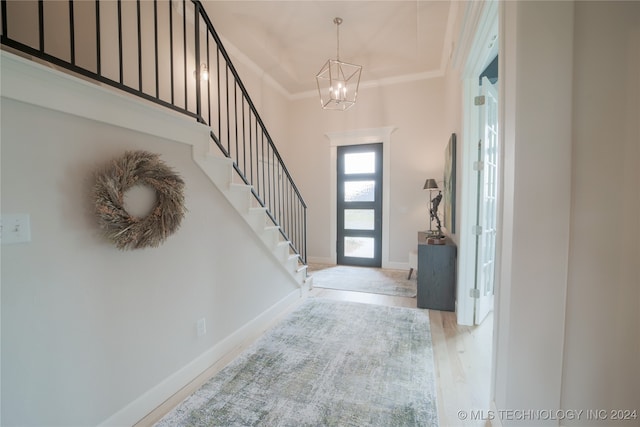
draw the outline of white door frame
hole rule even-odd
[[[383,160],[382,231],[382,268],[397,268],[397,266],[389,264],[389,229],[390,203],[390,151],[391,135],[398,127],[392,126],[378,128],[362,129],[339,132],[330,132],[325,134],[329,140],[330,148],[330,231],[328,238],[330,239],[330,260],[335,265],[337,261],[336,238],[337,234],[337,219],[336,215],[337,209],[337,147],[347,145],[357,145],[375,143],[383,143]]]
[[[461,202],[458,275],[457,286],[457,323],[463,325],[474,325],[475,300],[471,293],[475,286],[476,237],[473,233],[473,228],[476,222],[477,214],[477,172],[473,170],[473,164],[477,159],[477,150],[479,138],[479,114],[474,105],[474,98],[478,95],[479,81],[479,76],[486,67],[498,53],[498,2],[486,2],[479,18],[474,38],[465,61],[462,75],[463,83],[463,128],[461,150]]]

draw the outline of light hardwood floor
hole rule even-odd
[[[455,312],[429,310],[435,364],[439,422],[441,427],[466,427],[491,426],[488,421],[461,420],[458,412],[463,411],[466,416],[470,416],[472,410],[479,414],[486,414],[490,407],[490,383],[493,318],[490,314],[481,325],[472,327],[457,325]],[[397,297],[375,294],[314,288],[310,295],[326,298],[383,305],[416,308],[417,298]]]
[[[489,394],[491,365],[492,319],[490,315],[480,326],[472,327],[457,325],[455,313],[429,310],[435,364],[439,422],[441,427],[467,427],[490,426],[490,422],[462,420],[458,417],[459,411],[463,411],[468,415],[472,411],[489,410]],[[183,400],[198,389],[209,378],[213,376],[245,349],[253,340],[249,340],[234,352],[221,360],[202,374],[183,389],[135,425],[135,427],[150,427]],[[416,298],[399,297],[367,293],[315,288],[310,292],[309,298],[317,297],[389,306],[416,308]]]

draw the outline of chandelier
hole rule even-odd
[[[339,110],[347,110],[355,104],[357,96],[362,66],[348,63],[340,61],[339,48],[339,26],[343,22],[342,18],[337,17],[332,21],[336,24],[337,32],[337,52],[336,59],[329,59],[316,76],[317,85],[320,98],[321,105],[323,109]]]

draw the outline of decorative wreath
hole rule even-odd
[[[144,151],[127,151],[122,157],[115,159],[103,170],[96,173],[96,180],[93,190],[95,202],[95,211],[102,231],[106,238],[113,242],[118,249],[124,250],[158,246],[170,235],[178,229],[185,213],[183,189],[184,181],[155,154]],[[133,186],[138,184],[151,186],[156,192],[157,203],[152,212],[143,219],[130,215],[124,208],[124,193]]]

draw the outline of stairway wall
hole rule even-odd
[[[28,243],[2,246],[2,378],[2,425],[125,425],[133,423],[300,297],[300,288],[268,252],[258,236],[193,160],[208,151],[208,129],[182,116],[9,55],[2,52],[2,106],[1,153],[2,213],[30,213],[32,240]],[[187,214],[180,229],[158,248],[121,252],[100,237],[91,210],[90,192],[93,170],[131,148],[156,152],[185,179]],[[196,322],[205,317],[207,334],[198,338]]]

